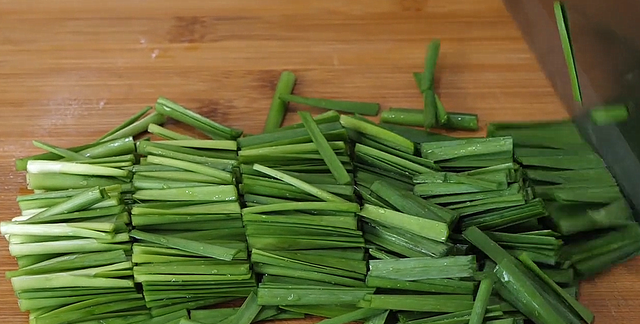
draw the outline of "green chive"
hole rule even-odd
[[[617,105],[610,105],[602,107],[597,107],[590,109],[591,120],[597,125],[602,126],[626,121],[628,119],[629,113],[627,106],[623,104],[619,104]]]
[[[424,102],[423,107],[423,112],[424,118],[423,116],[424,123],[423,125],[426,131],[427,130],[437,125],[437,118],[436,114],[437,108],[435,93],[430,89],[426,89],[423,94],[423,98]]]
[[[174,248],[181,250],[228,261],[232,260],[235,255],[238,254],[239,250],[226,248],[220,246],[173,237],[171,237],[143,232],[138,230],[134,230],[129,234],[132,236],[139,239]]]
[[[66,158],[79,161],[84,160],[90,159],[81,154],[76,153],[76,152],[59,147],[39,141],[32,141],[33,145],[37,147],[53,153],[58,155],[64,158]]]
[[[134,123],[138,121],[143,116],[153,108],[149,106],[148,106],[143,109],[134,115],[118,126],[108,132],[97,140],[96,142],[101,142],[103,141],[110,136],[130,126]]]
[[[290,184],[311,194],[325,201],[330,202],[343,203],[347,201],[324,190],[318,188],[312,185],[281,172],[258,164],[254,164],[253,169],[262,172],[268,175]]]
[[[573,53],[573,47],[570,34],[568,18],[563,3],[559,1],[554,1],[554,9],[555,17],[559,34],[567,67],[572,88],[573,96],[575,101],[581,104],[582,102],[582,97],[578,77],[576,65]]]
[[[162,157],[154,156],[148,156],[147,159],[149,163],[159,164],[162,165],[179,168],[189,171],[220,179],[230,184],[233,183],[233,176],[231,173],[199,164],[186,161],[179,160]]]
[[[101,139],[100,142],[105,142],[117,139],[135,136],[147,130],[150,124],[162,124],[167,120],[164,116],[158,113],[153,113],[141,119],[118,131],[108,136]]]
[[[484,320],[487,308],[491,294],[493,290],[494,282],[493,272],[495,268],[495,264],[488,262],[486,263],[484,272],[485,272],[487,276],[481,280],[475,300],[473,308],[469,318],[469,324],[482,324]]]
[[[194,127],[199,130],[207,134],[210,134],[221,137],[225,139],[236,139],[242,135],[242,131],[237,129],[229,128],[210,120],[175,103],[161,96],[157,101],[155,108],[157,112],[174,119]]]
[[[351,178],[343,166],[341,161],[339,161],[335,153],[325,138],[309,113],[302,111],[298,113],[313,142],[317,147],[317,149],[334,176],[338,184],[346,184],[351,182]]]
[[[162,138],[169,140],[194,140],[195,138],[172,131],[162,127],[156,124],[153,123],[148,125],[147,131],[152,134],[156,135]]]
[[[396,149],[409,154],[413,154],[414,150],[414,145],[412,142],[405,138],[392,132],[378,126],[363,122],[351,117],[343,115],[340,119],[341,124],[346,128],[354,130],[371,136],[375,138],[380,138],[397,145]]]
[[[391,226],[400,228],[420,236],[443,242],[447,239],[449,232],[448,226],[444,223],[401,213],[387,209],[365,204],[359,214],[364,217]]]
[[[192,187],[173,189],[149,190],[139,190],[133,194],[134,199],[145,200],[181,201],[208,201],[212,202],[217,201],[236,201],[238,198],[237,191],[234,185],[221,185],[219,186]]]
[[[278,97],[284,101],[291,103],[291,102],[320,108],[340,111],[350,113],[354,113],[364,115],[373,116],[377,115],[380,107],[378,103],[373,103],[325,99],[302,97],[290,94],[282,94]]]
[[[294,73],[290,71],[283,71],[281,74],[275,90],[263,131],[263,133],[267,133],[279,129],[285,117],[287,109],[287,102],[279,97],[282,95],[291,94],[294,88],[296,81],[296,77]]]
[[[371,260],[369,263],[370,270],[368,275],[375,277],[410,281],[417,280],[431,279],[472,277],[477,269],[475,256],[451,256],[453,257],[433,258],[428,257],[418,258],[411,258],[388,260]]]
[[[335,122],[339,122],[340,116],[340,114],[336,111],[331,110],[326,112],[325,112],[318,115],[313,118],[316,123],[316,124],[320,125]],[[297,129],[304,128],[304,125],[301,123],[295,123],[297,124],[292,124],[287,126],[281,127],[280,130],[284,130]]]
[[[434,39],[429,43],[427,50],[427,54],[425,58],[424,72],[422,74],[420,89],[421,92],[424,92],[429,89],[433,89],[434,85],[434,78],[436,66],[440,50],[440,39]]]

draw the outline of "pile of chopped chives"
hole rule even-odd
[[[20,269],[8,272],[22,311],[28,311],[33,323],[246,324],[260,321],[321,316],[324,324],[339,324],[362,320],[371,324],[381,324],[391,320],[414,324],[432,323],[517,324],[529,319],[540,324],[593,322],[593,314],[576,300],[579,282],[635,255],[640,248],[640,230],[612,176],[570,122],[498,123],[489,125],[487,138],[456,138],[428,132],[431,127],[468,130],[478,129],[477,116],[446,112],[434,91],[434,74],[440,43],[430,44],[424,72],[413,75],[426,102],[422,110],[396,108],[384,111],[379,125],[359,115],[377,115],[379,104],[302,97],[293,94],[296,76],[287,70],[280,78],[263,134],[242,137],[242,131],[218,124],[167,99],[159,98],[153,111],[147,107],[93,143],[67,149],[36,140],[34,145],[48,152],[16,161],[17,170],[26,171],[29,188],[36,192],[16,198],[22,214],[0,226]],[[300,123],[280,128],[289,103],[298,103],[330,110],[315,117],[299,111]],[[161,126],[169,117],[192,127],[202,136],[186,135]],[[135,140],[146,131],[155,137]],[[244,298],[241,306],[227,302]],[[356,115],[339,115],[338,110]]]

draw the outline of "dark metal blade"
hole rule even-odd
[[[582,105],[577,104],[573,99],[570,82],[553,11],[554,0],[502,0],[517,24],[544,72],[585,138],[603,158],[630,204],[635,210],[636,218],[640,221],[640,149],[640,44],[640,0],[568,0],[564,2],[569,23],[574,55],[583,99]],[[629,108],[629,119],[625,122],[604,126],[597,126],[590,121],[589,109],[598,106],[615,103],[627,103]]]

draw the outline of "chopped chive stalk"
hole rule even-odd
[[[391,204],[401,212],[412,215],[436,221],[443,221],[442,217],[435,213],[427,206],[429,203],[409,192],[405,192],[382,180],[375,181],[370,189],[379,196]]]
[[[429,257],[383,260],[371,260],[369,263],[370,270],[368,275],[372,277],[411,281],[429,279],[454,278],[472,277],[477,269],[475,256],[453,256],[451,257],[433,258]]]
[[[208,135],[210,134],[221,137],[225,139],[236,139],[242,135],[242,131],[237,129],[229,128],[210,120],[171,101],[165,98],[161,97],[157,101],[155,107],[156,111],[166,116],[182,122],[191,126],[192,126]]]
[[[426,143],[421,143],[421,151],[424,158],[434,161],[438,161],[461,157],[467,157],[477,155],[497,153],[503,153],[512,154],[513,150],[513,142],[511,137],[495,137],[493,138],[478,138],[464,139],[446,142]]]
[[[192,187],[171,189],[151,190],[139,190],[133,194],[133,199],[146,200],[181,201],[236,201],[238,198],[235,186],[229,185],[222,185],[218,186],[214,186]]]
[[[424,118],[423,116],[424,123],[423,125],[426,131],[427,130],[437,125],[437,118],[436,113],[437,109],[436,104],[435,94],[432,89],[428,89],[424,91],[423,96],[424,101],[423,108],[423,112]]]
[[[258,304],[263,305],[276,305],[280,306],[297,305],[303,305],[307,306],[314,305],[334,305],[339,304],[354,305],[368,294],[373,292],[373,289],[363,288],[332,288],[310,289],[307,287],[299,289],[291,288],[264,288],[260,287],[257,294],[258,298]]]
[[[147,131],[150,133],[158,136],[164,139],[169,140],[194,140],[195,138],[175,132],[153,123],[148,125]]]
[[[158,141],[154,143],[161,144],[182,147],[197,148],[201,149],[224,150],[237,151],[237,142],[229,140],[208,140],[186,139],[176,140]]]
[[[398,109],[391,108],[391,109],[382,112],[380,116],[380,122],[386,123],[409,126],[424,127],[425,123],[424,112],[417,109],[398,110]],[[411,110],[411,112],[407,111]]]
[[[341,124],[346,128],[354,130],[376,138],[380,138],[397,145],[396,149],[405,153],[414,154],[414,143],[405,138],[392,132],[378,126],[364,122],[348,116],[343,115],[340,119]]]
[[[320,114],[313,117],[314,121],[319,125],[335,122],[339,122],[340,116],[339,112],[332,110],[328,111]],[[304,125],[301,123],[292,124],[287,126],[281,127],[280,130],[286,130],[304,128]]]
[[[308,112],[304,112],[300,111],[299,115],[313,142],[317,147],[317,149],[332,173],[338,184],[346,184],[351,182],[351,178],[329,144]]]
[[[377,116],[380,107],[378,103],[359,102],[353,101],[347,101],[327,99],[312,98],[302,97],[290,94],[283,94],[278,97],[283,101],[297,103],[319,108],[328,109],[357,114],[371,116]]]
[[[403,229],[414,234],[427,238],[442,242],[446,241],[449,231],[447,224],[423,218],[401,213],[391,210],[366,204],[365,204],[359,214],[364,217],[387,225]]]
[[[154,156],[148,156],[146,160],[150,163],[158,164],[178,168],[216,178],[226,181],[228,183],[233,183],[233,176],[231,173],[192,162],[184,161],[162,157]]]
[[[526,267],[536,275],[550,287],[559,295],[588,323],[592,323],[594,319],[593,313],[588,309],[571,296],[559,286],[540,269],[526,254],[521,254],[518,258]]]
[[[445,126],[448,128],[453,128],[449,122],[449,115],[445,109],[443,104],[440,99],[438,95],[434,94],[435,101],[436,117],[436,124],[439,126]]]
[[[88,158],[81,154],[77,153],[73,151],[62,148],[49,144],[39,141],[32,141],[33,145],[37,147],[58,155],[65,158],[81,161],[82,160],[88,160]]]
[[[280,127],[285,117],[287,109],[287,102],[279,97],[281,96],[292,93],[296,82],[296,77],[294,73],[290,71],[283,71],[281,74],[275,90],[271,104],[263,130],[263,133],[274,131]]]
[[[420,91],[423,92],[430,89],[433,90],[434,86],[434,81],[435,71],[440,50],[440,39],[435,39],[430,42],[427,48],[427,53],[425,59],[424,71],[422,74],[421,80]]]
[[[231,261],[235,255],[239,253],[239,249],[232,249],[201,242],[194,241],[175,237],[172,237],[143,232],[138,230],[134,230],[129,234],[134,237],[146,241],[181,250],[228,261]]]
[[[572,89],[574,100],[581,104],[582,102],[582,96],[578,78],[577,69],[573,52],[573,47],[570,34],[569,21],[563,3],[560,1],[554,1],[554,12],[562,47],[568,71]]]
[[[348,313],[328,319],[323,320],[317,323],[324,324],[345,324],[351,322],[369,318],[372,317],[376,317],[384,313],[389,313],[385,310],[374,309],[362,308],[349,313]],[[384,324],[383,321],[378,323]],[[378,321],[382,321],[379,318]]]
[[[312,185],[301,180],[297,179],[279,171],[263,166],[259,164],[254,164],[253,169],[259,171],[276,178],[280,180],[290,184],[304,191],[325,201],[330,202],[342,203],[347,202],[346,200],[341,198],[326,191],[318,188]]]
[[[27,167],[27,172],[35,174],[38,173],[57,173],[79,175],[101,176],[124,177],[130,176],[130,171],[93,165],[81,164],[69,162],[53,161],[45,161],[33,160],[28,162]]]
[[[482,324],[484,320],[486,311],[487,309],[495,281],[493,276],[493,272],[495,268],[495,264],[491,262],[487,262],[484,270],[486,277],[481,280],[475,300],[474,304],[469,320],[469,324]]]
[[[55,215],[76,212],[93,205],[103,200],[107,197],[106,189],[97,187],[79,193],[60,203],[50,207],[39,213],[33,216],[28,220],[32,222],[38,220],[42,220]]]
[[[602,107],[597,107],[590,109],[591,120],[597,125],[602,126],[622,122],[626,121],[628,119],[629,113],[627,106],[623,104],[616,105],[610,105]]]
[[[150,106],[148,106],[143,109],[137,113],[132,116],[124,122],[118,126],[108,132],[97,140],[96,142],[101,142],[106,138],[130,126],[134,123],[136,122],[152,109],[154,109]]]
[[[411,311],[428,312],[447,313],[472,310],[473,304],[472,295],[366,295],[358,304],[358,306],[368,308],[400,310]]]
[[[478,120],[478,114],[473,114],[454,112],[449,112],[447,116],[448,116],[446,123],[442,124],[446,129],[461,130],[476,131],[479,129]]]
[[[149,124],[162,124],[167,120],[164,116],[158,113],[153,113],[149,115],[116,132],[100,140],[101,143],[117,139],[135,136],[143,132],[147,131]]]

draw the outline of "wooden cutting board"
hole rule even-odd
[[[437,73],[437,90],[448,110],[480,114],[483,123],[499,120],[555,119],[567,116],[500,1],[494,0],[325,0],[321,1],[275,0],[162,1],[120,0],[105,1],[33,0],[29,1],[0,1],[0,193],[0,219],[7,220],[19,213],[14,196],[25,191],[24,175],[13,170],[13,159],[40,152],[29,142],[37,138],[61,146],[79,145],[93,140],[144,106],[153,104],[157,96],[165,96],[219,122],[255,133],[261,131],[278,75],[282,69],[292,69],[300,77],[295,92],[302,95],[380,102],[385,107],[420,107],[421,101],[410,72],[421,70],[426,45],[431,38],[442,38],[442,48]],[[635,270],[640,264],[638,258],[582,285],[581,300],[596,313],[598,324],[640,323],[640,276]],[[0,324],[27,324],[27,315],[20,313],[9,282],[0,278]],[[0,272],[15,269],[15,263],[9,255],[6,242],[0,239]],[[315,320],[293,321],[309,323]]]

